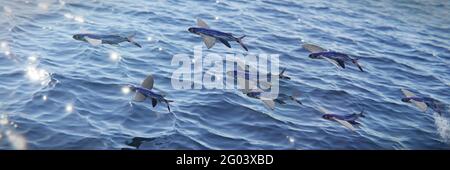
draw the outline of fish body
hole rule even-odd
[[[158,100],[161,101],[165,100],[163,95],[156,93],[158,92],[153,91],[153,90],[138,86],[133,85],[129,85],[130,89],[136,92],[138,92],[142,94],[146,97],[153,98]]]
[[[404,102],[408,102],[408,103],[413,101],[417,102],[421,102],[425,104],[428,107],[435,111],[439,114],[442,115],[446,110],[447,106],[443,103],[442,102],[432,98],[428,97],[424,97],[410,96],[411,97],[406,97],[402,98],[403,103]],[[423,110],[426,111],[426,108]]]
[[[194,33],[200,35],[205,35],[219,39],[222,39],[228,41],[237,41],[238,38],[234,37],[231,33],[227,33],[216,30],[210,29],[208,28],[192,27],[188,30],[192,33]]]
[[[336,114],[327,114],[323,115],[323,118],[329,120],[330,120],[330,118],[338,119],[344,121],[346,121],[352,124],[359,124],[359,123],[355,121],[361,117],[365,117],[364,116],[363,114],[357,114],[355,113],[353,114],[340,115]]]
[[[282,93],[280,93],[276,99],[274,101],[280,104],[286,104],[286,100],[287,101],[291,100],[299,104],[300,105],[302,105],[302,102],[300,100],[296,99],[296,96],[294,95],[289,95]]]
[[[257,85],[258,82],[260,86],[260,87],[269,88],[272,86],[270,82],[267,81],[262,79],[258,79],[258,74],[253,73],[247,70],[244,71],[240,70],[233,70],[235,71],[231,71],[227,72],[227,76],[230,76],[239,81],[241,80],[245,80],[245,82],[251,82],[251,84],[253,84]],[[257,87],[252,87],[250,88],[254,89]],[[245,86],[242,88],[246,89]]]
[[[357,66],[361,72],[364,72],[361,65],[358,62],[359,58],[354,58],[350,57],[350,55],[344,53],[333,51],[327,50],[321,47],[311,44],[305,44],[302,46],[310,52],[309,57],[313,59],[324,59],[328,61],[341,68],[345,69],[346,65],[345,64],[346,62],[350,62]]]
[[[319,111],[323,114],[322,117],[324,119],[337,122],[342,125],[353,131],[355,131],[356,130],[354,126],[355,125],[360,125],[360,123],[356,121],[361,117],[365,117],[364,112],[364,111],[361,112],[357,114],[357,113],[343,115],[337,114],[335,114],[329,111],[322,107],[319,107]]]
[[[241,40],[246,36],[236,37],[231,34],[232,33],[227,33],[213,29],[209,28],[209,27],[203,20],[199,19],[198,18],[197,23],[198,27],[192,27],[188,28],[188,31],[194,34],[200,35],[202,38],[208,49],[212,48],[217,40],[218,40],[229,48],[231,48],[231,46],[228,41],[234,41],[238,43],[247,51],[248,51],[248,49]]]
[[[165,99],[164,95],[161,94],[153,90],[154,80],[152,75],[149,75],[141,84],[141,86],[132,85],[128,85],[128,88],[136,93],[134,99],[134,101],[141,102],[145,100],[146,98],[150,98],[152,102],[152,106],[155,107],[159,102],[163,102],[167,104],[167,107],[170,113],[171,111],[169,103],[169,102],[173,102],[173,101]]]
[[[142,46],[139,44],[133,41],[133,39],[134,35],[133,35],[126,37],[121,36],[117,35],[108,35],[88,34],[76,34],[72,37],[76,40],[78,40],[90,43],[90,44],[95,45],[106,44],[115,45],[119,44],[123,42],[129,42],[141,48]]]
[[[299,100],[294,97],[296,96],[292,96],[281,93],[282,94],[278,94],[277,98],[273,99],[273,101],[279,104],[286,104],[286,101],[291,100],[301,105],[302,105],[302,102]],[[245,94],[250,98],[261,99],[262,99],[262,92],[257,92],[253,91]]]
[[[262,92],[249,92],[245,94],[247,95],[247,96],[251,98],[260,99],[261,97]]]
[[[327,52],[322,52],[312,53],[310,54],[310,58],[325,57],[336,60],[339,60],[350,61],[353,59],[351,58],[346,54],[338,52],[332,51],[325,51]]]

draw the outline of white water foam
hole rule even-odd
[[[437,126],[437,131],[441,137],[442,137],[445,142],[450,144],[450,123],[448,119],[443,116],[439,115],[438,113],[434,112],[433,115],[435,122],[436,128]]]

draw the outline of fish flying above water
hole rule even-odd
[[[446,105],[442,102],[432,98],[428,97],[419,97],[417,96],[413,93],[405,89],[401,89],[401,90],[405,96],[405,97],[401,99],[404,102],[408,103],[412,103],[418,107],[420,111],[426,112],[428,109],[428,107],[432,109],[434,111],[441,115],[447,110],[447,105]]]
[[[241,91],[249,97],[261,100],[268,109],[274,110],[275,108],[275,102],[282,104],[284,104],[285,103],[283,98],[277,98],[277,96],[273,96],[272,94],[265,93],[263,89],[258,88],[257,83],[262,87],[266,88],[270,88],[271,86],[270,82],[262,81],[255,81],[253,80],[258,80],[256,75],[252,73],[249,72],[250,67],[249,65],[245,65],[245,67],[243,71],[242,68],[238,63],[238,69],[241,69],[238,71],[231,71],[227,72],[227,76],[235,77],[233,78],[237,79],[237,85],[239,86],[239,90]],[[298,103],[300,104],[302,103],[294,98],[292,96],[289,98]],[[284,72],[283,70],[281,74],[280,72],[281,77],[287,77],[282,74]]]
[[[142,82],[141,86],[129,85],[128,86],[132,91],[136,92],[134,99],[134,101],[141,102],[145,100],[146,98],[150,98],[152,102],[152,106],[155,107],[158,103],[159,102],[163,102],[167,104],[167,109],[168,107],[169,112],[171,112],[169,103],[174,101],[165,99],[164,95],[163,95],[159,93],[154,90],[153,89],[154,80],[152,75],[150,75]]]
[[[303,105],[301,101],[297,99],[296,98],[297,95],[296,94],[292,95],[289,95],[282,93],[280,94],[279,94],[277,98],[274,101],[277,103],[282,104],[286,104],[286,101],[291,100],[299,104],[299,105]]]
[[[244,72],[249,72],[249,71],[251,68],[251,66],[247,64],[245,64],[245,62],[240,59],[236,58],[233,62],[235,62],[237,65],[238,71],[235,71],[235,73],[240,71],[241,70],[246,71]],[[286,80],[290,80],[292,79],[288,76],[286,76],[285,71],[286,73],[286,68],[283,68],[281,72],[278,74],[269,73],[265,74],[269,77],[271,77],[273,75],[277,76],[280,78],[278,79]],[[236,74],[234,75],[239,75],[237,74]]]
[[[257,73],[252,73],[247,70],[245,71],[239,70],[235,70],[233,71],[229,71],[225,74],[228,74],[226,75],[232,77],[237,80],[239,81],[252,83],[253,84],[259,83],[260,86],[266,89],[271,87],[272,86],[270,82],[260,79],[258,79],[258,77]]]
[[[247,36],[245,36],[245,35],[238,38],[233,36],[231,33],[227,33],[208,28],[210,27],[205,23],[205,22],[200,19],[197,19],[197,23],[198,27],[192,27],[187,30],[190,32],[199,35],[202,37],[204,42],[208,49],[212,48],[217,40],[224,44],[225,45],[229,48],[231,48],[231,46],[228,41],[235,41],[239,43],[247,52],[248,48],[243,44],[242,39]]]
[[[234,74],[234,71],[227,72],[228,77],[229,76],[235,76],[235,79],[237,79],[237,84],[239,88],[240,92],[241,91],[249,97],[261,100],[268,109],[274,110],[275,108],[275,102],[273,97],[267,96],[266,95],[262,89],[258,88],[257,84],[258,83],[254,81],[241,75],[239,76],[238,74]],[[262,85],[266,84],[266,86],[270,87],[270,83],[266,82],[267,83],[261,83],[260,81],[260,85]],[[247,76],[250,77],[250,76],[251,75]],[[244,74],[245,76],[245,71]]]
[[[230,76],[235,78],[236,79],[243,78],[246,80],[250,81],[254,80],[259,82],[264,88],[269,88],[271,87],[271,83],[260,79],[258,79],[258,74],[259,74],[260,77],[266,75],[267,77],[271,77],[272,75],[272,73],[262,74],[260,73],[253,73],[247,70],[243,71],[244,70],[236,70],[232,71],[228,71],[226,76]],[[292,79],[289,77],[284,75],[284,73],[286,69],[283,69],[282,72],[274,76],[278,76],[281,79],[288,80]]]
[[[357,120],[361,117],[365,117],[364,112],[365,111],[362,111],[359,113],[348,114],[344,115],[334,114],[331,112],[322,107],[318,107],[319,111],[323,114],[322,118],[328,120],[335,121],[339,123],[345,127],[353,131],[356,131],[354,125],[360,125],[360,123],[355,121]]]
[[[300,100],[296,99],[296,95],[291,95],[291,96],[284,94],[278,94],[276,97],[270,94],[265,94],[263,90],[259,89],[255,89],[248,91],[244,92],[244,94],[251,98],[258,99],[262,101],[266,107],[274,111],[276,103],[281,104],[286,104],[287,99],[288,100],[291,100],[299,104],[300,105],[302,105],[302,102]]]
[[[321,47],[311,44],[304,44],[303,47],[304,48],[310,52],[309,57],[313,59],[324,59],[335,65],[336,67],[345,69],[345,64],[346,62],[350,62],[354,64],[358,67],[361,72],[364,72],[361,65],[358,62],[359,58],[354,58],[350,57],[350,55],[338,52],[332,51],[327,50]]]
[[[266,96],[262,93],[264,93],[264,91],[260,89],[253,89],[251,90],[243,92],[248,96],[248,97],[261,100],[264,104],[265,106],[271,110],[274,110],[275,108],[275,100],[269,96]]]
[[[126,37],[125,37],[117,35],[106,35],[88,34],[76,34],[72,37],[76,40],[87,42],[92,45],[95,46],[99,46],[97,45],[104,44],[117,45],[120,43],[125,42],[129,42],[136,46],[140,48],[142,48],[142,46],[134,41],[133,38],[136,35],[134,34],[130,36]]]
[[[272,86],[270,82],[265,81],[269,79],[258,79],[258,74],[260,77],[265,75],[268,77],[274,76],[278,76],[279,79],[286,80],[290,80],[291,78],[290,77],[285,75],[286,69],[285,67],[279,74],[270,73],[252,72],[251,73],[252,67],[249,65],[245,64],[245,62],[240,60],[235,60],[232,62],[236,62],[238,66],[236,70],[226,72],[227,76],[233,77],[234,79],[238,80],[238,82],[245,82],[248,84],[255,85],[253,84],[259,83],[260,86],[264,88],[269,88]],[[246,90],[245,85],[242,85]],[[255,70],[257,69],[252,69]]]

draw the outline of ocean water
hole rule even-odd
[[[450,104],[450,1],[442,0],[363,0],[359,1],[343,0],[335,1],[301,0],[194,0],[189,1],[179,0],[85,0],[0,0],[0,149],[135,149],[138,144],[140,149],[450,149],[450,113],[439,115],[431,111],[421,112],[411,104],[403,103],[401,87],[422,95]],[[178,90],[171,87],[171,74],[179,67],[171,65],[172,55],[183,53],[192,55],[194,46],[203,45],[205,53],[210,52],[223,54],[244,53],[243,49],[233,42],[231,50],[219,43],[207,51],[199,37],[188,32],[188,28],[196,25],[196,18],[202,18],[213,28],[238,35],[248,35],[244,40],[251,53],[280,54],[280,63],[292,80],[280,82],[282,92],[299,91],[303,106],[290,103],[279,106],[273,111],[268,110],[258,101],[247,97],[236,90]],[[139,103],[131,101],[133,94],[122,93],[123,84],[139,84],[149,73],[155,76],[155,87],[167,94],[167,98],[176,101],[171,104],[172,114],[163,104],[153,109],[150,102]],[[301,47],[305,43],[314,43],[326,48],[358,56],[366,72],[360,72],[351,65],[346,69],[340,71],[325,61],[310,59],[306,50]],[[75,40],[71,37],[78,33],[117,34],[128,35],[136,33],[135,40],[144,47],[138,48],[129,43],[95,46]],[[322,119],[318,105],[340,114],[364,111],[368,114],[359,121],[362,125],[352,132],[336,123]]]

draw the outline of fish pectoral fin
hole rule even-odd
[[[338,68],[342,68],[336,60],[331,59],[327,57],[322,57],[322,58],[336,66]]]
[[[139,92],[136,92],[136,93],[133,100],[137,102],[141,102],[145,100],[146,98],[147,97],[143,94]]]
[[[313,53],[323,52],[327,51],[327,50],[323,48],[316,45],[310,44],[304,44],[303,47],[304,48],[310,52]]]
[[[323,114],[330,114],[330,111],[329,111],[321,106],[318,107],[319,112],[321,112]]]
[[[415,94],[407,90],[402,88],[401,90],[406,97],[415,97]]]
[[[198,19],[197,20],[197,25],[202,28],[209,28],[209,26],[205,23],[207,22],[202,21],[204,20]]]
[[[220,43],[221,42],[229,48],[231,48],[231,46],[228,41],[227,41],[223,39],[219,39]]]
[[[259,92],[263,92],[265,93],[261,93],[261,94],[260,99],[265,100],[273,100],[277,99],[278,95],[278,94],[267,92],[262,91],[264,90],[258,89],[261,91]]]
[[[154,79],[152,75],[148,75],[145,80],[141,83],[141,86],[147,89],[152,89],[154,84]]]
[[[353,131],[357,131],[356,130],[353,125],[346,121],[334,118],[332,119],[334,120],[347,128]]]
[[[261,100],[267,108],[270,108],[268,109],[274,110],[275,108],[275,102],[272,100],[267,100],[263,99],[265,100]]]
[[[216,41],[216,38],[209,36],[205,35],[201,35],[205,44],[207,47],[209,49],[213,47]]]
[[[411,102],[415,104],[419,109],[419,110],[423,112],[427,111],[428,107],[426,104],[427,103],[422,102],[418,102],[418,101],[411,100]]]
[[[429,107],[425,104],[427,103],[422,102],[414,101],[416,100],[411,100],[411,102],[419,108],[419,110],[423,111],[424,113],[427,109]],[[406,97],[416,97],[416,95],[410,91],[407,90],[402,88],[401,90]]]
[[[257,84],[255,82],[247,80],[247,79],[241,77],[237,77],[237,83],[240,89],[241,90],[246,91],[250,91],[258,89],[257,86]]]
[[[98,45],[102,44],[102,40],[98,39],[88,38],[90,37],[85,37],[85,40],[89,43],[94,46],[98,46]]]
[[[363,68],[357,61],[355,64],[361,72],[364,72]]]
[[[152,105],[154,108],[157,104],[157,100],[154,98],[152,98]]]
[[[345,62],[344,61],[340,59],[336,59],[336,60],[339,65],[340,66],[345,69]]]

